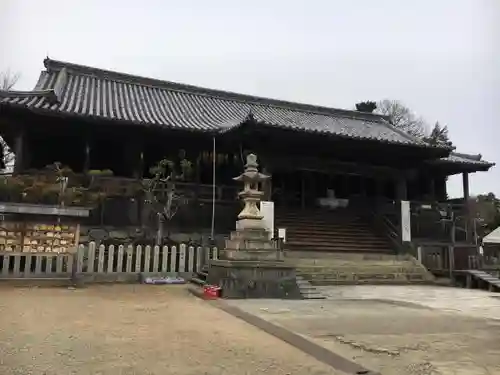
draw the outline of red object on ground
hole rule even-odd
[[[205,298],[210,299],[215,299],[219,298],[221,293],[221,289],[219,286],[211,285],[205,285],[203,289],[203,294]]]

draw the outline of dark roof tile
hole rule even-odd
[[[216,131],[241,124],[251,112],[256,121],[274,126],[335,135],[348,138],[375,140],[384,142],[425,147],[433,147],[422,141],[390,126],[383,116],[263,98],[145,78],[47,59],[45,63],[47,71],[42,72],[34,91],[20,96],[17,92],[0,92],[0,104],[26,107],[37,110],[44,110],[60,112],[71,115],[88,116],[146,125],[206,131]]]
[[[472,155],[460,153],[452,153],[447,157],[438,159],[433,162],[440,163],[444,163],[461,164],[480,167],[485,167],[489,168],[495,165],[495,163],[490,162],[483,160],[481,155]]]

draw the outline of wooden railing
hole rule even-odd
[[[0,180],[0,201],[13,202],[19,203],[28,200],[32,203],[37,199],[43,200],[47,204],[55,204],[59,203],[58,196],[60,186],[55,175],[40,172],[40,173],[12,176],[3,176]],[[73,189],[81,189],[86,192],[102,193],[105,197],[134,197],[143,192],[143,183],[147,181],[132,178],[109,176],[70,174],[68,178],[67,191],[69,192]],[[212,201],[213,195],[213,186],[209,184],[200,184],[192,182],[175,182],[176,190],[190,198],[198,198],[199,200]],[[238,198],[237,194],[242,187],[217,184],[215,188],[215,201],[235,202]],[[158,184],[157,190],[167,191],[167,184]],[[32,187],[39,187],[40,192],[34,192]],[[66,205],[74,205],[70,200]]]

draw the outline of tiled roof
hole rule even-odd
[[[495,165],[495,164],[482,159],[482,155],[472,155],[460,153],[451,153],[448,157],[442,158],[434,161],[440,163],[445,163],[460,164],[472,166],[477,167],[482,167],[489,168]]]
[[[300,130],[334,135],[348,138],[374,140],[385,142],[423,147],[433,147],[420,140],[390,126],[384,117],[379,115],[308,105],[208,89],[187,85],[145,78],[47,59],[44,62],[47,71],[42,72],[34,91],[30,92],[0,92],[0,105],[18,106],[37,111],[47,111],[144,125],[205,131],[219,131],[241,124],[251,114],[258,123]]]

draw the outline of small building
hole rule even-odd
[[[281,212],[293,210],[312,211],[346,205],[360,208],[368,215],[380,216],[383,203],[391,207],[395,226],[401,228],[398,201],[411,201],[413,241],[418,235],[418,220],[423,202],[443,203],[447,200],[446,180],[449,175],[462,174],[466,201],[469,193],[469,174],[487,170],[494,165],[478,156],[456,153],[449,145],[433,145],[394,128],[382,115],[277,100],[147,78],[54,60],[46,58],[44,62],[45,68],[33,90],[25,92],[0,92],[0,134],[16,155],[14,171],[18,175],[29,174],[57,161],[68,167],[77,175],[86,175],[93,170],[111,170],[115,180],[129,181],[147,178],[151,166],[164,157],[175,158],[181,148],[194,165],[194,172],[190,180],[178,186],[190,197],[190,210],[178,216],[177,225],[184,231],[202,232],[210,228],[212,217],[212,186],[215,166],[216,232],[226,234],[234,224],[234,215],[239,204],[236,198],[238,188],[231,179],[240,173],[245,154],[252,152],[258,155],[262,170],[273,178],[266,188],[266,199],[275,202],[277,224]]]

